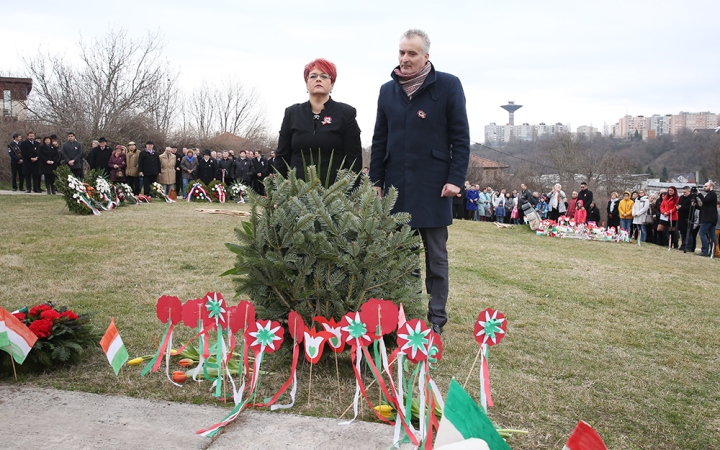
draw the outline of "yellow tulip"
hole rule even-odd
[[[374,407],[374,410],[381,415],[386,418],[390,418],[392,417],[395,410],[392,406],[388,405],[379,405]]]
[[[127,365],[132,366],[140,365],[143,361],[144,358],[142,357],[137,357],[127,362]]]

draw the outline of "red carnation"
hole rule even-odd
[[[73,312],[74,311],[68,310],[60,314],[62,318],[63,317],[64,317],[70,320],[76,320],[78,319],[78,315]]]
[[[52,309],[50,309],[40,313],[40,319],[48,319],[46,320],[54,321],[60,319],[61,315],[61,314],[56,311]]]
[[[46,311],[52,309],[49,305],[43,304],[32,307],[31,310],[30,308],[29,314],[32,318],[37,316],[44,311]]]
[[[15,317],[19,320],[24,322],[26,318],[26,314],[21,312],[16,312],[18,313],[13,313],[14,317]]]
[[[39,319],[32,322],[28,328],[39,338],[47,338],[51,334],[53,326],[52,321],[45,319]]]

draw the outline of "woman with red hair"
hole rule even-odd
[[[315,165],[320,179],[324,182],[329,172],[331,176],[330,182],[334,182],[338,170],[346,167],[360,173],[362,149],[360,138],[360,130],[356,120],[356,109],[346,104],[334,101],[330,95],[336,82],[337,70],[333,63],[324,59],[316,59],[306,65],[303,73],[309,98],[307,102],[295,104],[286,109],[279,136],[276,158],[278,158],[277,169],[281,175],[286,176],[288,169],[297,169],[298,178],[304,179],[305,165]]]
[[[678,215],[677,207],[679,200],[679,196],[675,187],[671,186],[662,201],[660,208],[660,219],[657,230],[658,232],[662,232],[662,240],[659,245],[669,245],[669,239],[672,239],[672,248],[678,248],[678,241],[675,231],[677,227]]]

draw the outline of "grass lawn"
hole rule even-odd
[[[434,376],[444,392],[452,376],[464,383],[478,348],[471,331],[478,312],[490,306],[505,313],[509,321],[507,337],[490,351],[492,391],[495,405],[489,415],[499,427],[529,429],[528,436],[516,436],[509,442],[514,449],[560,449],[579,419],[594,425],[610,449],[720,449],[720,360],[718,299],[720,291],[719,262],[657,247],[536,237],[525,227],[502,231],[491,224],[460,222],[450,228],[451,289],[449,304],[450,321],[444,332],[444,358]],[[223,243],[235,241],[233,230],[240,222],[236,216],[200,214],[195,209],[209,206],[196,203],[154,203],[127,207],[95,217],[69,214],[60,196],[0,195],[0,273],[0,305],[10,310],[50,300],[82,312],[94,312],[94,325],[103,332],[113,316],[131,357],[152,353],[164,329],[155,316],[155,302],[160,295],[176,295],[184,301],[217,290],[235,305],[232,279],[217,276],[233,265],[234,259]],[[18,382],[47,387],[198,403],[213,403],[207,383],[176,388],[160,373],[140,378],[138,367],[125,367],[116,379],[98,345],[81,365],[37,375],[21,376]],[[308,397],[309,365],[300,363],[298,399],[292,413],[338,417],[352,401],[354,381],[347,354],[340,356],[341,384],[339,393],[334,360],[329,351],[312,373],[312,391]],[[275,373],[264,378],[261,393],[270,395],[287,377],[290,359],[289,347],[268,357],[267,368]],[[480,371],[476,368],[467,389],[477,397]],[[183,326],[176,343],[191,334]],[[242,209],[242,205],[228,204],[223,209]]]

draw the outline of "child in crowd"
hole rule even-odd
[[[542,220],[548,219],[547,218],[547,213],[548,207],[547,200],[547,196],[543,194],[540,199],[535,208],[536,211]]]
[[[584,207],[582,199],[576,202],[576,208],[575,212],[574,219],[576,225],[585,224],[587,220],[587,212]]]

